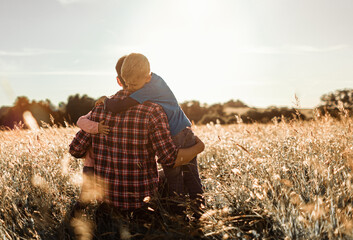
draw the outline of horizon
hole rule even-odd
[[[249,108],[251,108],[264,109],[273,107],[280,108],[286,108],[307,109],[314,109],[320,106],[321,105],[319,105],[312,107],[302,107],[299,100],[299,106],[295,101],[295,95],[294,97],[294,101],[293,101],[291,106],[281,105],[270,105],[261,107],[257,106],[253,106],[248,104],[240,99],[230,99],[226,101],[222,102],[213,102],[209,103],[205,102],[202,102],[196,99],[192,99],[183,101],[178,103],[181,104],[187,102],[198,101],[202,107],[203,105],[209,106],[217,104],[219,104],[223,105],[231,101],[235,102],[239,101],[245,105]],[[37,102],[41,101],[45,101],[49,100],[52,105],[54,105],[54,107],[59,108],[59,105],[62,103],[66,104],[69,98],[69,97],[74,96],[78,94],[81,98],[85,95],[90,98],[93,98],[96,102],[100,96],[98,98],[94,98],[91,96],[87,94],[83,93],[78,93],[67,96],[66,100],[60,101],[56,103],[47,98],[48,99],[32,99],[27,96],[17,96],[14,102],[10,105],[0,105],[0,109],[3,107],[13,107],[17,99],[17,97],[27,97],[30,102],[33,101]],[[333,92],[337,90],[344,90],[342,89],[337,89],[333,91],[330,92]]]
[[[119,89],[116,83],[115,65],[118,58],[132,52],[139,52],[147,56],[151,64],[151,70],[159,75],[166,81],[180,103],[193,100],[208,104],[223,103],[233,100],[239,100],[252,107],[265,108],[270,106],[285,107],[293,107],[298,97],[301,108],[313,108],[319,105],[321,95],[340,89],[353,89],[353,29],[350,25],[353,21],[353,1],[345,0],[333,3],[328,0],[299,1],[281,0],[251,0],[204,0],[186,1],[155,0],[145,1],[141,0],[123,1],[107,0],[103,2],[96,0],[38,0],[31,2],[24,0],[0,1],[0,24],[2,31],[0,43],[0,106],[12,106],[17,96],[24,96],[36,101],[48,99],[56,106],[61,102],[66,102],[69,95],[86,94],[95,99],[103,95],[112,95]]]

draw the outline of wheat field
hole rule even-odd
[[[194,126],[193,130],[205,143],[206,149],[198,158],[200,173],[205,189],[206,207],[195,232],[191,226],[192,222],[177,223],[173,221],[160,222],[161,228],[153,234],[140,237],[140,239],[186,239],[353,239],[353,185],[352,181],[353,159],[353,120],[345,116],[339,121],[328,116],[319,116],[315,114],[313,121],[286,121],[282,119],[275,120],[270,124],[253,124],[249,125],[241,123],[230,125],[209,124],[205,126]],[[29,130],[19,129],[0,132],[0,167],[1,171],[0,184],[0,239],[58,239],[63,230],[68,213],[77,200],[81,189],[83,160],[71,157],[68,153],[68,146],[78,129],[73,126],[62,128],[54,126]],[[87,215],[70,222],[78,239],[92,239],[94,223]],[[133,239],[134,235],[128,232],[122,239]]]

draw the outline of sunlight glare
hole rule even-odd
[[[39,128],[38,124],[36,120],[33,116],[31,112],[27,111],[26,110],[23,114],[23,118],[26,125],[30,130],[38,130]]]

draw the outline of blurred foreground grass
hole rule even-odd
[[[196,235],[191,222],[169,221],[160,221],[159,229],[143,236],[147,239],[173,239],[199,238],[207,239],[353,239],[353,185],[352,181],[353,159],[353,120],[348,118],[338,121],[327,116],[323,116],[312,121],[275,122],[271,124],[242,124],[223,126],[216,124],[194,127],[194,132],[206,143],[206,151],[199,156],[199,166],[204,186],[207,206],[198,226],[199,230]],[[0,131],[0,239],[58,239],[61,233],[64,221],[78,198],[82,181],[82,160],[71,157],[68,153],[68,146],[78,129],[74,127],[61,128],[51,127],[45,129]],[[71,226],[81,229],[83,225],[94,228],[94,221],[84,218],[71,221]],[[93,235],[80,232],[80,239],[91,239]]]

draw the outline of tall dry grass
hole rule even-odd
[[[207,205],[199,225],[203,233],[196,234],[199,238],[214,239],[353,239],[353,185],[352,181],[353,159],[353,119],[343,117],[341,121],[325,116],[317,117],[313,121],[306,122],[296,121],[276,121],[268,125],[256,124],[248,125],[240,123],[235,125],[223,126],[216,124],[195,127],[194,131],[206,143],[206,149],[198,158],[200,170],[204,186]],[[68,145],[78,129],[73,127],[63,128],[51,127],[43,129],[4,131],[0,133],[0,168],[2,172],[0,179],[0,237],[4,239],[14,239],[25,238],[44,239],[55,238],[60,225],[78,197],[82,179],[82,160],[68,156]],[[188,227],[191,223],[161,222],[160,236],[171,236],[169,232],[176,232],[177,236],[193,238],[194,234]],[[94,226],[93,221],[86,216],[72,220],[71,225],[77,225],[76,231],[81,231],[81,239],[91,239],[93,234],[87,234],[83,225]],[[185,233],[179,229],[189,229]]]

